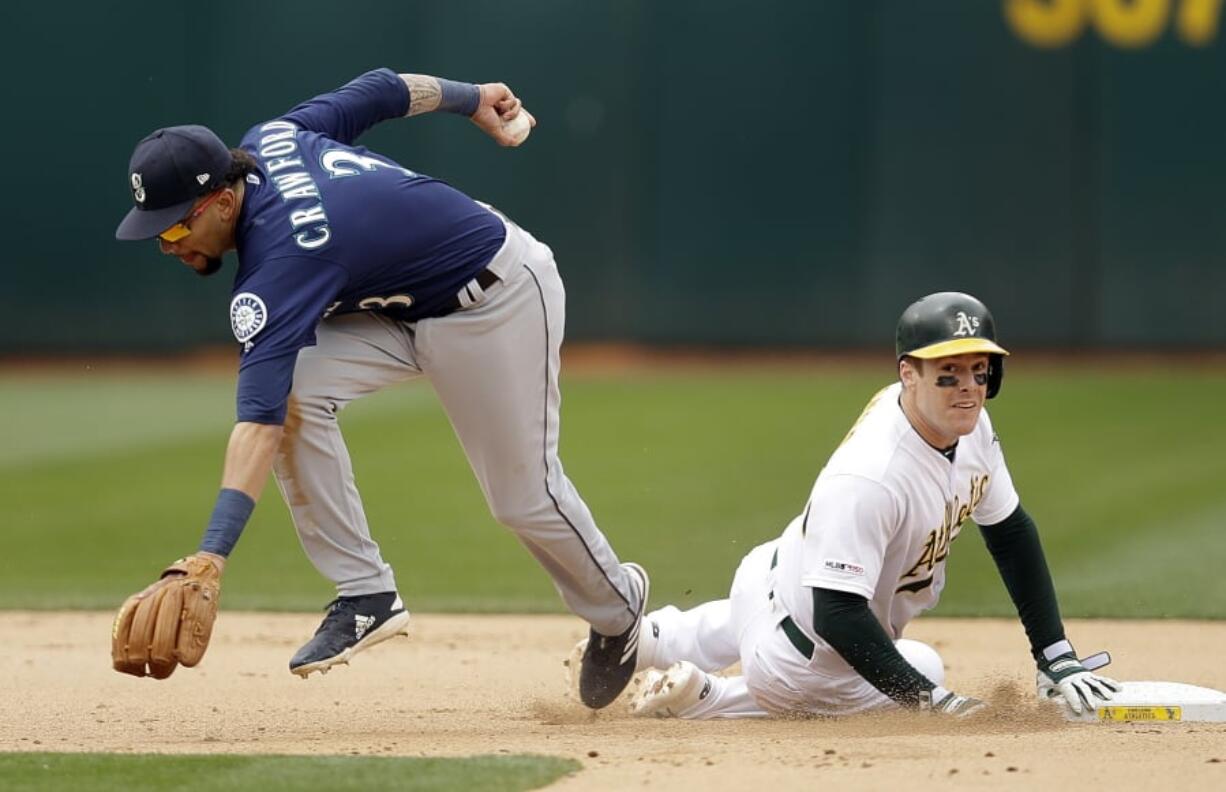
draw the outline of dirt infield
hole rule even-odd
[[[352,665],[303,682],[286,671],[286,660],[317,624],[317,616],[222,613],[209,654],[198,669],[181,669],[164,682],[125,677],[109,670],[109,613],[0,613],[0,638],[7,650],[0,659],[0,751],[69,751],[411,755],[538,753],[578,758],[586,768],[552,788],[565,790],[686,789],[714,790],[793,789],[821,782],[827,789],[898,789],[915,785],[995,789],[1082,788],[1086,785],[1121,790],[1226,788],[1226,724],[1068,725],[1030,703],[1032,671],[1019,625],[1011,621],[920,619],[908,634],[939,647],[956,690],[989,698],[997,705],[991,716],[968,724],[899,713],[834,721],[742,721],[690,722],[630,719],[618,704],[596,715],[567,700],[561,659],[586,630],[576,618],[556,616],[415,616],[410,640],[396,639],[359,656]],[[1226,689],[1226,622],[1071,622],[1070,634],[1085,651],[1108,647],[1117,659],[1108,671],[1121,680],[1164,679]]]

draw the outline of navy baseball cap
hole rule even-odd
[[[185,125],[156,130],[137,144],[130,159],[128,180],[135,205],[116,228],[115,237],[120,240],[140,240],[153,238],[186,216],[196,199],[224,186],[224,178],[231,165],[232,157],[227,146],[208,128],[196,125]]]

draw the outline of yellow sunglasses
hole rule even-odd
[[[223,192],[219,189],[208,197],[185,218],[158,234],[159,239],[167,243],[175,243],[189,236],[192,232],[188,224],[201,215],[206,208]]]

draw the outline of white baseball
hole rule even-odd
[[[521,108],[517,116],[511,120],[503,123],[502,128],[503,132],[510,136],[512,141],[512,145],[519,145],[527,138],[531,130],[530,116],[527,111]]]

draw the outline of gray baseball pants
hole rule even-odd
[[[548,572],[566,605],[601,634],[616,635],[633,624],[640,594],[564,471],[557,455],[559,436],[559,354],[565,319],[565,293],[551,250],[507,219],[507,241],[487,267],[502,279],[485,291],[473,280],[462,294],[465,307],[447,316],[406,323],[372,313],[346,314],[323,320],[317,328],[317,344],[299,352],[283,441],[275,463],[275,474],[305,551],[320,573],[335,582],[341,597],[396,590],[394,576],[371,535],[336,416],[351,401],[394,383],[425,376],[430,380],[466,454],[495,519],[512,530]]]

